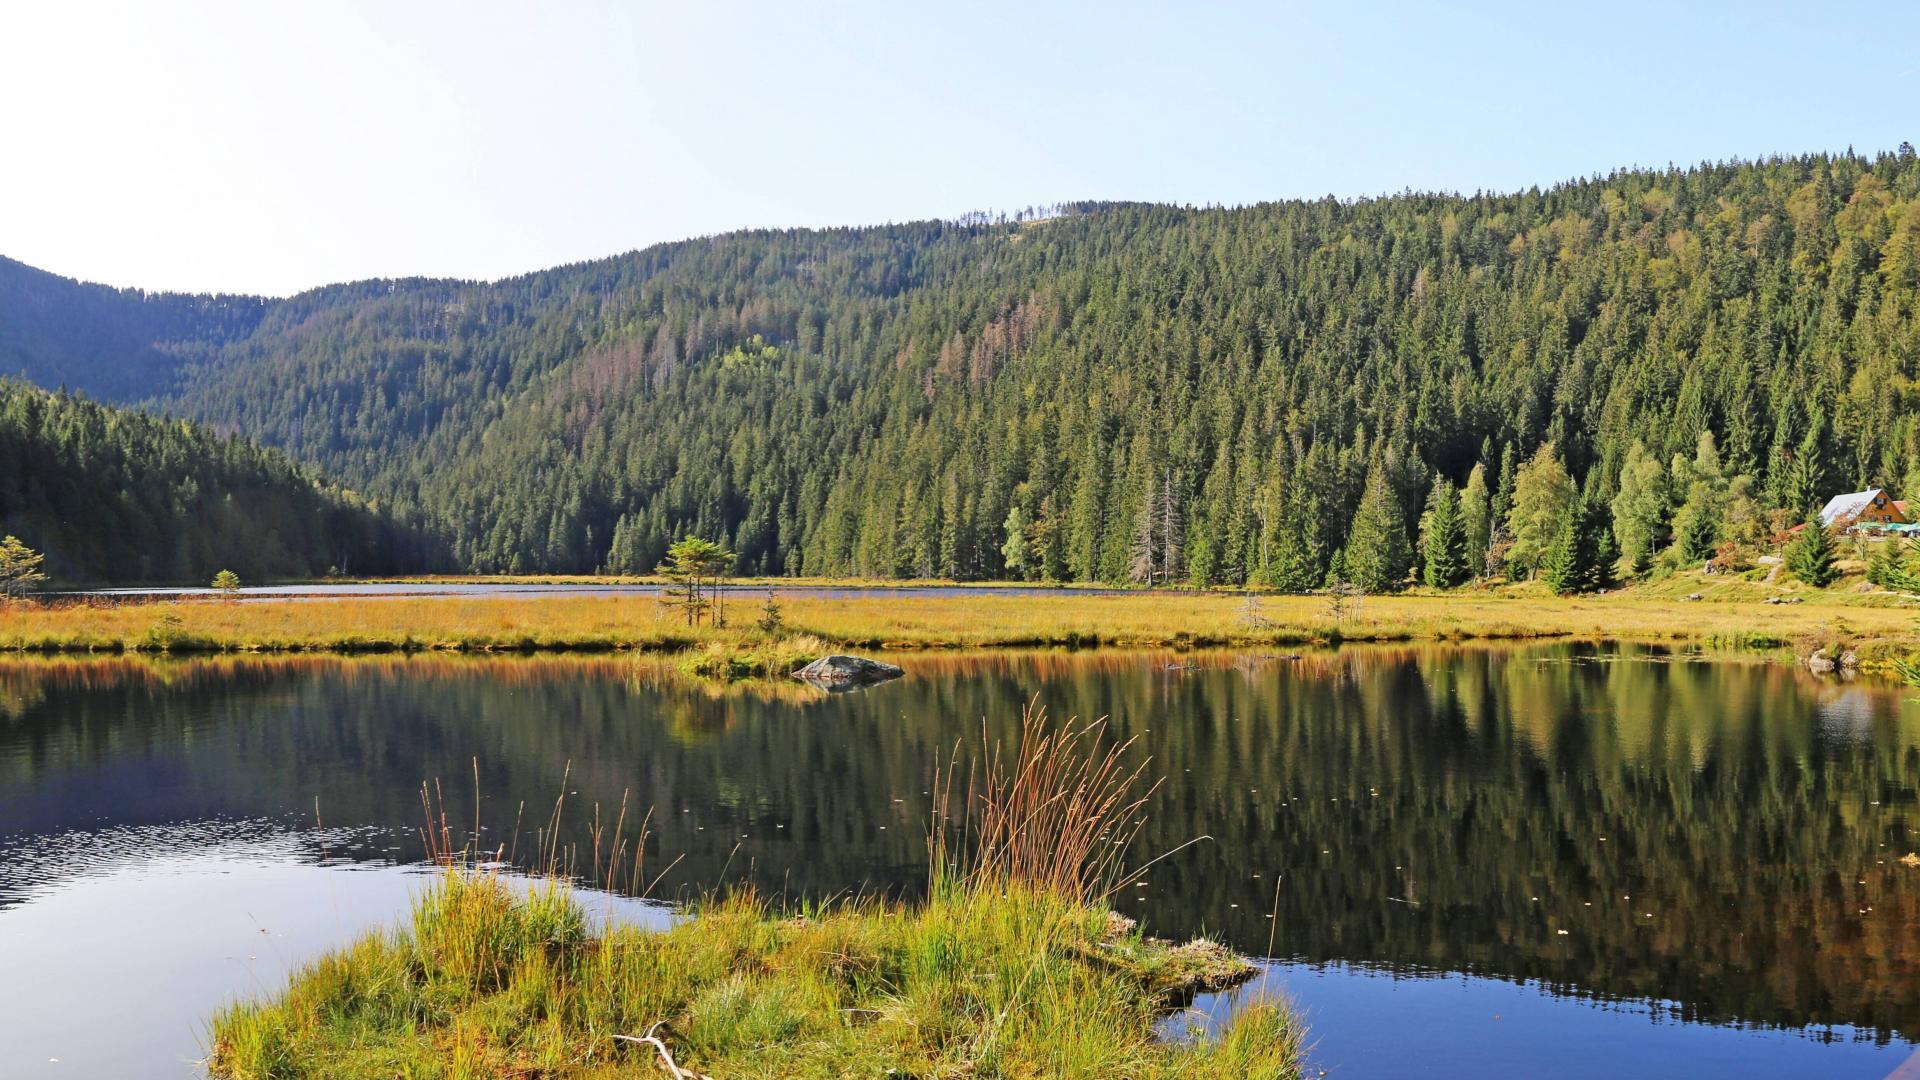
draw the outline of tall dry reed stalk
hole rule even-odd
[[[651,807],[639,820],[637,832],[630,834],[630,792],[624,791],[616,813],[609,822],[596,800],[585,835],[591,847],[583,853],[574,842],[562,840],[571,762],[565,765],[559,791],[545,825],[534,828],[534,850],[523,864],[519,856],[519,840],[526,804],[517,806],[510,849],[505,843],[483,848],[478,763],[474,762],[474,816],[469,833],[461,837],[448,812],[446,797],[439,781],[422,782],[420,796],[423,821],[419,834],[426,860],[446,870],[496,875],[505,868],[553,883],[581,884],[644,899],[681,860],[677,855],[659,874],[648,877],[645,854],[653,820]]]
[[[1044,708],[1031,701],[1024,709],[1017,742],[1009,748],[982,731],[983,751],[960,778],[960,747],[944,765],[936,763],[933,814],[929,839],[934,885],[997,893],[1015,885],[1085,903],[1109,897],[1145,870],[1127,871],[1126,857],[1145,820],[1143,808],[1161,782],[1142,785],[1148,763],[1126,764],[1135,739],[1106,742],[1107,720],[1081,721],[1076,717],[1054,726]]]

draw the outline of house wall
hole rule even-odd
[[[1901,514],[1892,499],[1881,493],[1865,506],[1854,519],[1854,523],[1868,523],[1899,524],[1907,522],[1907,518]]]

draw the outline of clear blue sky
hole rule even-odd
[[[0,22],[0,252],[61,273],[128,286],[283,293],[348,278],[426,274],[489,278],[738,227],[874,223],[1089,198],[1236,204],[1284,197],[1527,187],[1622,166],[1819,150],[1883,150],[1920,137],[1920,4],[1484,4],[1021,4],[638,2],[206,2],[54,0],[7,5]]]

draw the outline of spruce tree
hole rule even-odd
[[[1453,588],[1470,579],[1467,538],[1458,492],[1443,478],[1436,481],[1430,493],[1426,510],[1421,523],[1421,540],[1424,562],[1422,577],[1427,585],[1437,588]]]
[[[1270,544],[1266,580],[1275,588],[1286,592],[1305,593],[1320,585],[1324,579],[1325,571],[1317,535],[1316,510],[1310,498],[1303,494],[1293,494],[1286,498]]]
[[[1799,536],[1788,545],[1785,557],[1788,569],[1800,580],[1815,587],[1824,587],[1832,582],[1837,575],[1834,568],[1835,552],[1831,533],[1816,516],[1809,518]]]
[[[1596,591],[1612,588],[1616,583],[1616,572],[1622,554],[1615,541],[1606,510],[1596,502],[1589,505],[1585,518],[1585,534],[1583,541],[1588,560],[1587,583],[1589,588]]]
[[[1570,508],[1560,516],[1558,525],[1540,558],[1538,576],[1555,594],[1564,595],[1585,591],[1587,571],[1581,552],[1581,531],[1578,521],[1578,514]]]
[[[1412,565],[1412,553],[1400,505],[1389,480],[1382,455],[1375,455],[1346,544],[1344,565],[1347,579],[1366,592],[1390,591],[1403,585]]]

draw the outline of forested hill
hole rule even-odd
[[[445,555],[434,543],[345,492],[320,487],[282,454],[221,436],[187,422],[150,417],[0,378],[0,534],[14,534],[46,555],[45,571],[62,582],[188,581],[204,584],[220,569],[233,569],[245,580],[317,576],[333,567],[364,574],[444,565]]]
[[[22,378],[49,388],[65,387],[101,398],[128,400],[165,394],[173,389],[183,349],[213,345],[245,337],[253,331],[271,301],[246,296],[192,296],[113,288],[73,281],[0,256],[0,378]]]
[[[444,523],[460,565],[479,570],[650,569],[669,538],[689,532],[731,543],[749,571],[1316,583],[1343,548],[1393,548],[1385,570],[1400,570],[1421,515],[1439,480],[1476,486],[1467,503],[1475,546],[1519,541],[1521,568],[1537,567],[1543,528],[1509,518],[1516,489],[1545,484],[1605,520],[1625,482],[1636,509],[1615,539],[1638,559],[1678,539],[1691,557],[1772,509],[1796,518],[1827,494],[1875,483],[1920,495],[1914,377],[1920,361],[1920,162],[1905,148],[1875,157],[1817,156],[1625,173],[1514,194],[1278,202],[1234,210],[1086,204],[1031,218],[726,234],[488,284],[417,280],[354,283],[248,307],[237,300],[81,291],[74,300],[108,312],[39,310],[26,336],[1,328],[0,343],[61,358],[29,363],[34,379],[95,386],[282,446],[365,492]],[[0,291],[0,328],[15,325],[17,289]]]

